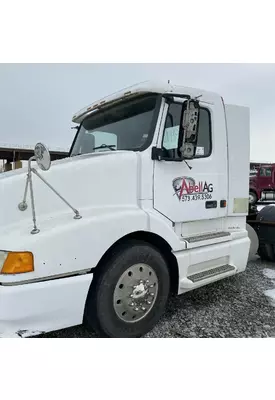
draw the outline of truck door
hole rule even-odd
[[[270,189],[273,187],[272,182],[273,184],[272,175],[272,168],[270,167],[261,167],[259,170],[259,178],[258,184],[259,182],[259,187],[260,191],[262,191],[266,189]]]
[[[223,219],[227,214],[227,210],[224,206],[228,195],[228,182],[227,139],[223,104],[208,104],[201,101],[201,106],[199,127],[198,144],[196,151],[196,157],[188,162],[191,168],[177,158],[177,147],[182,106],[181,102],[174,102],[165,105],[158,141],[158,147],[162,147],[166,153],[166,157],[170,157],[171,161],[155,161],[154,168],[154,208],[175,223],[181,223],[183,233],[189,227],[187,223],[195,221],[200,233],[223,229]]]

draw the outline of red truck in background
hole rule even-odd
[[[250,166],[250,173],[249,196],[249,200],[250,204],[256,204],[259,200],[263,201],[268,200],[275,200],[275,164],[260,164],[256,165]]]

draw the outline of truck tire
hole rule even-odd
[[[255,221],[259,221],[259,226],[258,224],[257,232],[259,240],[259,245],[258,254],[263,261],[268,261],[275,262],[275,224],[274,226],[275,220],[275,207],[271,205],[265,207],[261,210],[259,212]],[[272,224],[261,224],[261,222],[269,222]]]
[[[275,260],[275,246],[268,243],[265,244],[261,243],[259,249],[258,253],[262,261],[267,261],[274,262]]]
[[[257,194],[253,191],[249,191],[249,203],[252,205],[256,204],[258,200]]]
[[[96,272],[87,298],[84,316],[84,322],[88,328],[90,328],[97,332],[101,337],[124,338],[131,338],[140,337],[144,335],[154,327],[159,320],[164,311],[170,291],[170,276],[166,262],[160,252],[150,244],[141,241],[131,240],[118,247],[112,255]]]
[[[258,253],[259,245],[259,241],[257,233],[253,227],[252,227],[248,224],[246,224],[246,227],[250,241],[250,248],[249,252],[248,261],[251,261],[255,259],[255,258]]]

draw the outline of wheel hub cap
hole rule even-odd
[[[156,299],[158,291],[158,279],[153,269],[148,264],[135,264],[125,271],[118,281],[114,291],[113,302],[114,309],[118,317],[125,322],[137,322],[146,316],[152,308]]]
[[[149,289],[146,284],[140,283],[140,284],[136,286],[133,290],[132,295],[133,293],[133,299],[137,299],[144,298],[147,293]]]

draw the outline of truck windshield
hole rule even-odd
[[[71,156],[82,154],[105,151],[128,150],[140,151],[149,146],[151,142],[158,113],[158,95],[151,95],[145,97],[134,99],[109,108],[109,109],[97,112],[84,119],[79,130],[76,138],[71,150]]]

